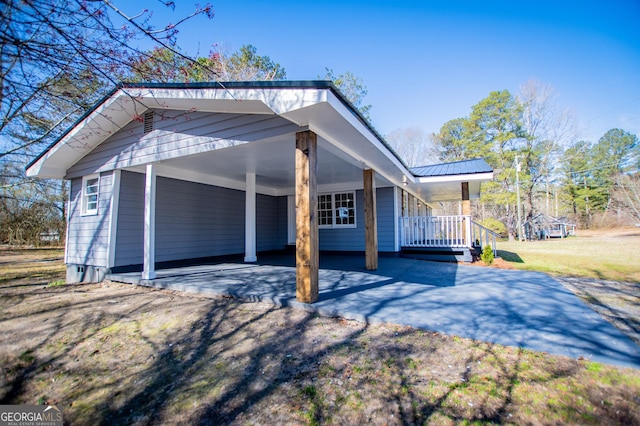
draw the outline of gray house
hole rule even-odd
[[[543,213],[540,213],[523,223],[525,235],[528,240],[539,240],[553,238],[564,238],[571,235],[576,236],[576,224],[572,222],[566,217],[555,217],[549,216]]]
[[[97,282],[115,270],[139,270],[143,280],[154,280],[156,270],[169,262],[215,258],[221,256],[240,256],[242,261],[255,262],[261,253],[289,248],[296,252],[297,298],[310,303],[317,299],[318,257],[321,251],[364,253],[367,269],[376,269],[379,253],[398,255],[405,247],[470,248],[477,239],[470,212],[470,199],[479,197],[481,182],[492,179],[492,170],[482,159],[409,169],[370,125],[329,81],[289,81],[173,84],[123,84],[114,89],[27,167],[27,176],[71,180],[65,260],[68,282]],[[461,216],[432,217],[430,203],[462,199]]]

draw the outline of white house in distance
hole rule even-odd
[[[169,262],[236,256],[244,262],[255,262],[261,253],[295,247],[297,299],[311,304],[318,296],[318,260],[320,251],[363,253],[367,269],[376,269],[379,253],[398,255],[405,249],[429,248],[467,250],[480,238],[470,216],[470,199],[479,197],[481,182],[492,179],[492,169],[481,159],[409,169],[384,140],[331,83],[326,81],[250,82],[165,84],[121,84],[108,94],[27,167],[27,176],[71,180],[65,258],[68,282],[101,282],[111,271],[139,270],[142,280],[154,280],[156,269]],[[432,217],[430,203],[462,199],[462,216]]]

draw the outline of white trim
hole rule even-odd
[[[362,123],[352,112],[348,110],[344,103],[340,101],[332,92],[332,96],[326,100],[332,108],[340,113],[344,119],[350,123],[352,127],[356,129],[367,138],[370,143],[390,161],[391,161],[398,170],[409,178],[412,182],[415,176],[403,165],[396,155],[390,151],[390,149],[381,142],[376,135],[371,132],[369,128]],[[394,182],[394,180],[387,176],[382,175],[389,181]],[[345,146],[340,142],[340,147],[341,149]],[[361,160],[365,163],[365,158]]]
[[[288,237],[287,242],[291,245],[295,245],[296,241],[296,216],[295,199],[295,195],[287,195],[287,216],[288,220],[287,221]]]
[[[400,200],[398,195],[399,189],[397,186],[393,186],[393,202],[394,206],[393,210],[394,220],[394,251],[399,252],[401,247],[400,242],[400,220],[399,207],[398,205]]]
[[[353,228],[357,228],[357,208],[356,195],[357,195],[355,190],[351,190],[347,191],[343,191],[324,193],[318,193],[318,197],[325,195],[331,195],[332,225],[324,225],[320,224],[319,209],[318,210],[318,229],[338,229]],[[353,194],[353,202],[354,224],[335,224],[336,212],[337,208],[335,199],[337,194],[344,194],[347,193]]]
[[[247,182],[195,172],[188,170],[179,169],[163,164],[156,164],[156,172],[157,176],[165,177],[179,180],[210,185],[230,189],[245,191]],[[343,192],[355,191],[363,189],[363,184],[360,179],[359,181],[337,183],[318,185],[318,193]],[[256,184],[256,193],[275,197],[284,196],[295,195],[295,188],[290,186],[284,187],[272,187]],[[140,173],[145,173],[145,166],[137,166],[124,169],[124,170]],[[376,183],[376,189],[393,187],[393,184],[387,184],[379,185]]]
[[[206,184],[231,189],[244,191],[246,187],[246,181],[240,181],[219,176],[214,176],[202,173],[195,172],[191,170],[176,168],[165,164],[157,165],[157,175],[159,176],[192,182]],[[289,188],[283,189],[274,188],[261,185],[256,185],[256,193],[264,195],[277,196],[287,195],[289,192]],[[136,166],[130,170],[139,171]]]
[[[142,280],[151,280],[156,277],[155,270],[155,220],[156,198],[156,172],[154,164],[147,164],[146,169],[145,187],[144,222],[144,265],[142,275]]]
[[[69,251],[69,235],[71,214],[72,198],[73,182],[69,180],[69,187],[68,198],[66,204],[66,231],[65,238],[64,259],[64,263],[68,265]]]
[[[119,203],[120,194],[121,170],[114,170],[112,176],[112,188],[110,206],[110,224],[108,232],[108,242],[107,267],[111,268],[115,265],[116,243]]]
[[[64,178],[68,169],[85,155],[131,122],[133,117],[150,108],[239,114],[282,115],[287,112],[304,110],[305,108],[325,101],[328,88],[221,88],[123,88],[118,90],[102,103],[97,106],[30,167],[25,171],[28,177]],[[113,168],[127,168],[128,164],[119,164]],[[296,126],[305,124],[289,119]]]
[[[354,182],[335,183],[329,184],[318,185],[318,194],[335,193],[339,193],[350,192],[364,189],[363,188],[363,183],[361,179],[360,181]]]
[[[418,184],[430,183],[453,182],[460,181],[458,182],[481,181],[489,181],[493,179],[493,172],[488,172],[486,173],[469,174],[459,175],[433,176],[431,177],[420,177],[416,179]]]
[[[45,154],[26,170],[26,176],[63,179],[68,168],[110,136],[114,134],[131,122],[131,118],[136,112],[135,108],[139,106],[138,101],[124,93],[121,88],[111,97],[93,109],[90,114],[77,124]],[[78,137],[84,131],[85,135]],[[76,139],[82,140],[79,144]]]
[[[80,200],[80,206],[81,216],[94,216],[98,214],[99,207],[101,179],[100,178],[100,174],[90,174],[92,175],[83,176],[82,179],[81,195]],[[90,194],[96,196],[96,205],[95,209],[89,210],[87,206],[87,184],[89,180],[93,180],[97,178],[97,192],[94,194]]]
[[[318,194],[324,194],[334,192],[346,192],[363,190],[363,184],[362,180],[355,182],[348,182],[328,184],[318,185]],[[293,195],[293,188],[287,188],[286,190],[284,189],[279,190],[276,196],[287,195]],[[376,189],[393,187],[396,185],[390,184],[379,185],[376,181]]]
[[[244,262],[257,262],[256,249],[256,177],[255,173],[246,173],[245,207],[245,253]]]

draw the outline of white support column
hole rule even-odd
[[[116,246],[116,241],[118,218],[120,192],[121,170],[114,170],[112,176],[112,190],[110,204],[110,223],[108,237],[108,255],[107,268],[113,268],[115,264]]]
[[[245,253],[244,262],[257,262],[256,249],[256,177],[255,173],[246,173],[246,190],[245,194],[246,198],[245,205]]]
[[[401,245],[401,233],[400,212],[401,206],[399,205],[401,201],[399,197],[399,188],[395,186],[393,187],[394,219],[394,250],[396,253],[400,251]]]
[[[155,279],[155,221],[156,199],[156,167],[152,164],[147,164],[146,169],[145,192],[144,217],[144,263],[142,277],[143,280],[150,280]]]

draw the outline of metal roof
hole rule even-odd
[[[417,177],[435,177],[440,176],[463,175],[483,173],[490,173],[494,170],[488,165],[484,159],[480,158],[475,158],[473,159],[454,162],[437,164],[410,168],[412,174]]]

